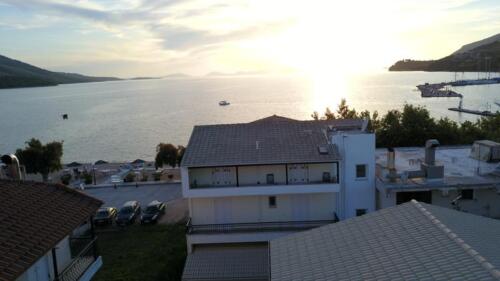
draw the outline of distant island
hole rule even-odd
[[[497,34],[488,38],[465,45],[457,51],[450,55],[437,60],[410,60],[412,59],[401,60],[397,62],[389,68],[389,71],[435,71],[458,72],[500,72],[500,34]]]
[[[0,55],[0,89],[11,88],[30,87],[49,86],[53,86],[61,84],[108,81],[122,80],[114,77],[94,77],[73,73],[55,72],[47,70],[13,59]]]

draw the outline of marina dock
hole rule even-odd
[[[421,93],[421,97],[456,97],[463,98],[462,94],[456,92],[448,89],[443,89],[445,90],[441,89],[449,85],[445,83],[433,84],[426,83],[426,84],[416,86]]]
[[[469,109],[463,108],[447,108],[451,111],[454,111],[459,112],[472,114],[476,115],[487,116],[494,116],[498,113],[494,113],[490,111],[482,111]]]
[[[448,86],[456,87],[477,85],[500,84],[500,78],[490,78],[488,79],[481,79],[463,80],[459,80],[451,82],[444,82],[431,84],[427,83],[420,85],[416,86],[421,93],[421,97],[458,97],[463,98],[462,94],[456,92],[448,89],[442,89]]]

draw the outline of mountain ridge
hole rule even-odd
[[[499,34],[465,45],[450,55],[440,59],[434,60],[401,60],[392,65],[389,69],[389,71],[431,71],[468,72],[493,72],[500,71],[500,34]]]
[[[34,87],[43,86],[53,86],[61,84],[110,81],[122,80],[115,77],[100,77],[88,76],[76,73],[56,72],[51,71],[17,60],[1,55],[0,56],[0,89],[9,88]]]

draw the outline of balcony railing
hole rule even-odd
[[[97,249],[96,238],[89,241],[89,243],[84,246],[82,250],[77,253],[73,258],[71,263],[59,274],[59,281],[77,281],[85,272],[96,260],[97,256]],[[84,240],[76,239],[80,242]]]
[[[328,181],[319,180],[315,181],[299,182],[291,182],[293,181],[286,182],[264,183],[249,183],[241,184],[243,183],[221,184],[190,184],[190,189],[216,188],[223,188],[246,187],[268,187],[288,185],[288,186],[309,185],[315,185],[326,184],[324,185],[333,184],[339,184],[337,178],[333,178],[332,180]]]
[[[299,221],[268,222],[242,223],[213,224],[192,225],[190,217],[188,220],[186,230],[187,234],[203,234],[226,233],[253,232],[287,231],[304,230],[315,228],[328,224],[338,222],[338,218],[336,214],[334,214],[334,218],[330,220],[321,220]]]

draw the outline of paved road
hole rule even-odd
[[[154,200],[164,201],[165,202],[181,198],[182,197],[181,186],[180,184],[160,184],[156,185],[139,185],[138,189],[135,186],[119,187],[117,189],[111,188],[86,189],[84,192],[105,202],[103,206],[110,206],[120,208],[126,201],[135,200],[139,201],[142,206],[146,206],[150,202]]]

